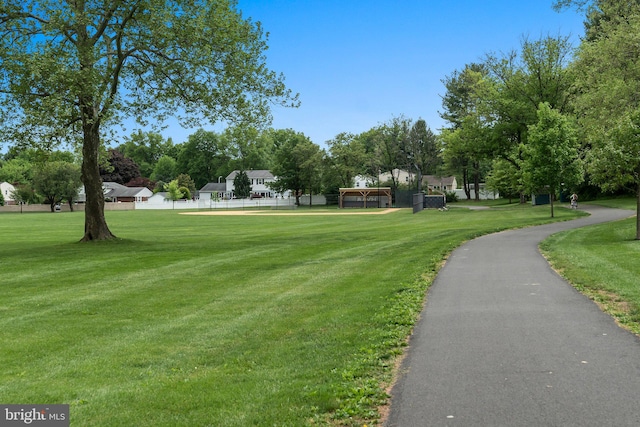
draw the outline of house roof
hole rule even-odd
[[[127,187],[123,185],[113,182],[103,182],[103,187],[105,191],[105,197],[115,198],[122,197],[131,197],[144,196],[148,197],[152,195],[152,191],[145,187]]]
[[[226,190],[226,182],[224,183],[208,183],[198,191],[202,192],[225,192]]]
[[[455,179],[455,176],[441,177],[433,175],[424,175],[423,180],[427,182],[428,185],[452,185]]]
[[[246,173],[249,179],[273,179],[274,175],[268,170],[247,170]],[[233,180],[240,171],[239,170],[235,170],[229,174],[226,178],[226,180]]]

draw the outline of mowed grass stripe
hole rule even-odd
[[[303,425],[326,422],[349,399],[339,393],[360,377],[376,379],[389,362],[359,366],[359,360],[377,357],[375,352],[391,330],[408,323],[402,307],[392,307],[395,296],[418,283],[423,292],[422,274],[435,269],[446,253],[462,241],[488,231],[548,221],[548,210],[516,209],[497,212],[437,211],[413,215],[406,210],[386,215],[344,216],[282,216],[204,217],[186,216],[173,212],[107,212],[107,218],[114,233],[126,240],[88,245],[78,243],[84,219],[80,214],[1,215],[0,282],[3,292],[1,306],[0,402],[71,403],[73,424],[82,425],[205,425],[228,426],[261,425]],[[364,418],[375,402],[360,401]],[[566,211],[565,220],[575,214]]]
[[[623,325],[635,333],[640,335],[640,285],[638,279],[640,275],[640,265],[637,260],[640,253],[640,241],[634,240],[636,223],[635,218],[564,232],[550,237],[541,246],[545,254],[562,274],[579,289],[598,302]]]

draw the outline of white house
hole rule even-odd
[[[251,198],[258,198],[288,197],[290,192],[288,190],[284,195],[276,194],[267,184],[275,182],[276,178],[269,170],[247,170],[246,173],[251,185]],[[199,190],[200,196],[200,200],[231,199],[235,198],[234,189],[234,179],[240,171],[234,169],[226,178],[224,183],[208,183]]]
[[[275,182],[275,176],[268,170],[249,170],[245,171],[250,181],[252,197],[255,196],[270,198],[275,196],[275,193],[266,184],[270,182]],[[236,170],[229,174],[226,178],[227,191],[233,196],[234,189],[234,185],[233,183],[235,178],[240,171]]]
[[[199,191],[199,196],[200,200],[222,200],[228,197],[227,190],[227,182],[222,183],[218,182],[219,183],[208,183],[203,187]]]
[[[13,198],[12,194],[15,190],[15,187],[11,184],[7,182],[0,182],[0,193],[2,194],[4,201],[6,205],[11,205],[16,203],[14,199]]]
[[[457,189],[457,181],[455,176],[444,176],[428,175],[423,177],[422,184],[423,182],[423,188],[427,187],[429,191],[434,191],[445,192],[443,191],[452,192]]]

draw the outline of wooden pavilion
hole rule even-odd
[[[352,207],[355,208],[366,208],[391,207],[392,203],[392,193],[390,187],[368,188],[340,188],[339,203],[340,208]]]

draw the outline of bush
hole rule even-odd
[[[185,199],[192,199],[190,190],[186,187],[179,187],[179,190],[182,194],[182,198]]]
[[[446,202],[448,203],[457,202],[459,201],[458,197],[456,193],[452,191],[451,192],[447,191],[445,191]]]

